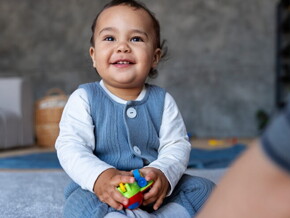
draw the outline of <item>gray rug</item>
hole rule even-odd
[[[7,218],[55,218],[62,217],[62,208],[64,203],[63,190],[69,179],[67,175],[63,171],[59,170],[60,171],[24,172],[0,172],[0,217]]]
[[[69,178],[62,170],[57,170],[53,171],[29,171],[7,172],[0,172],[0,217],[7,218],[55,218],[62,217],[62,210],[64,202],[63,189],[69,183]],[[199,170],[193,169],[187,170],[187,174],[205,177],[217,183],[225,172],[226,171],[223,169]]]

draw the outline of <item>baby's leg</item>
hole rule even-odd
[[[205,202],[208,198],[212,191],[215,186],[215,184],[209,180],[204,178],[194,176],[184,175],[182,177],[175,188],[172,194],[172,195],[165,199],[164,204],[172,203],[176,203],[184,207],[192,218],[201,208]]]
[[[158,218],[154,216],[154,215],[142,210],[138,208],[138,209],[131,210],[127,209],[126,210],[126,215],[123,214],[118,212],[112,212],[107,214],[104,218]]]
[[[74,217],[78,218],[83,217],[81,218],[94,217],[103,217],[108,213],[116,211],[116,210],[108,206],[107,204],[100,201],[95,194],[89,191],[83,189],[75,183],[71,183],[67,188],[65,192],[66,201],[65,201],[63,217],[66,218],[74,218]],[[119,213],[124,213],[124,210]]]
[[[176,203],[167,203],[169,204],[165,205],[158,210],[153,212],[154,213],[149,213],[141,209],[130,210],[126,209],[126,215],[123,214],[119,212],[112,212],[107,214],[104,218],[164,218],[173,217],[180,218],[178,217],[187,218],[192,218],[184,207]]]
[[[127,218],[127,216],[121,213],[117,212],[111,212],[107,214],[104,218]]]
[[[187,218],[191,218],[191,217],[189,213],[186,209],[186,208],[177,203],[172,202],[162,206],[161,208],[156,211],[155,211],[151,214],[154,214],[156,218],[164,218],[173,217],[180,218],[178,217]]]

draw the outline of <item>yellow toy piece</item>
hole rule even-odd
[[[126,189],[123,183],[120,183],[119,186],[122,192],[126,192]]]

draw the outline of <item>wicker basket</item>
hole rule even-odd
[[[35,123],[36,139],[37,145],[46,147],[50,146],[54,146],[57,137],[59,133],[59,122],[61,118],[62,112],[66,103],[68,98],[62,90],[58,88],[54,88],[49,90],[48,90],[45,96],[37,101],[36,100],[35,107]]]

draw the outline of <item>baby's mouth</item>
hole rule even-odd
[[[118,61],[112,64],[116,64],[121,65],[125,65],[134,64],[132,62],[126,61]]]
[[[126,61],[118,61],[113,64],[132,64],[132,62]]]

